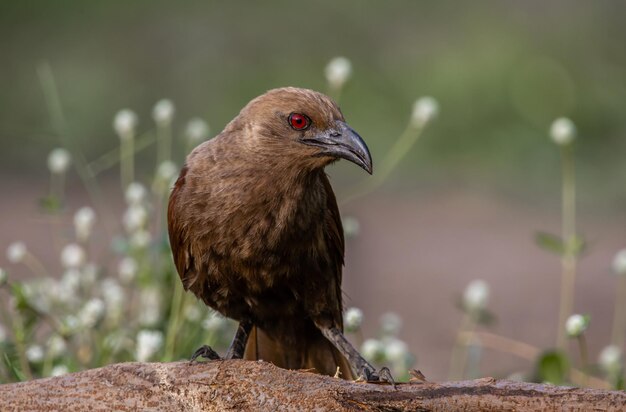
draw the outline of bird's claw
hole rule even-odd
[[[362,376],[366,382],[375,383],[381,383],[385,382],[391,384],[395,390],[396,388],[396,384],[394,379],[388,367],[383,367],[378,371],[368,368],[364,368],[362,372]]]
[[[208,345],[204,345],[195,351],[190,360],[190,363],[192,363],[199,357],[200,357],[211,360],[220,360],[222,359],[220,355],[209,346]]]

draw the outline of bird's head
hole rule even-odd
[[[346,122],[337,104],[330,98],[320,93],[306,89],[287,87],[288,88],[273,89],[251,101],[242,111],[238,117],[249,131],[248,135],[255,150],[262,147],[263,153],[271,154],[274,158],[285,158],[292,162],[296,161],[314,168],[323,167],[341,158],[351,161],[372,174],[372,160],[367,146],[363,140]]]

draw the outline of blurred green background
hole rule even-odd
[[[623,113],[626,108],[626,27],[623,23],[626,5],[619,1],[509,1],[451,2],[395,1],[388,2],[324,1],[297,4],[287,1],[258,2],[76,1],[22,1],[0,3],[0,137],[3,149],[0,153],[0,169],[5,176],[15,173],[45,174],[41,159],[61,141],[52,131],[37,74],[37,66],[47,61],[54,72],[73,141],[90,159],[119,144],[110,126],[114,113],[125,106],[135,109],[143,119],[139,129],[151,127],[150,110],[155,101],[166,96],[176,103],[180,129],[187,118],[197,114],[208,120],[217,133],[249,99],[272,87],[292,85],[324,90],[323,66],[335,55],[345,55],[353,62],[354,74],[342,96],[341,105],[349,121],[366,138],[375,158],[380,158],[406,124],[414,98],[427,94],[439,99],[442,115],[394,176],[402,190],[433,182],[492,185],[514,193],[528,189],[539,195],[558,181],[558,153],[547,141],[547,129],[554,118],[565,115],[573,118],[579,129],[579,172],[588,199],[610,196],[612,205],[626,206],[623,180],[626,175],[626,123]],[[346,167],[348,175],[359,171]]]

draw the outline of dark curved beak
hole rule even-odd
[[[368,147],[358,133],[355,131],[343,121],[336,121],[334,127],[330,127],[312,138],[303,139],[303,143],[324,149],[319,155],[342,158],[354,163],[372,175],[373,167],[371,156]]]

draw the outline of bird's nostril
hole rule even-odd
[[[330,133],[330,136],[334,138],[339,137],[342,135],[340,132],[335,131]]]

